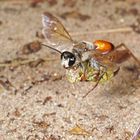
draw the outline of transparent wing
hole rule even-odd
[[[47,12],[45,12],[42,17],[43,30],[42,31],[48,44],[52,46],[62,52],[64,51],[68,51],[72,50],[74,43],[74,42],[69,34],[60,21],[55,17],[51,14]]]

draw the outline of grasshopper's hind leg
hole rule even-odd
[[[97,87],[100,81],[104,75],[106,72],[107,74],[107,69],[104,65],[104,69],[101,74],[98,75],[100,75],[97,80],[95,84],[83,97],[84,98],[92,91]],[[99,74],[101,71],[102,70],[99,70]]]
[[[112,71],[114,77],[116,74],[117,74],[120,69],[121,68],[117,65],[113,63],[110,62],[110,61],[106,64],[108,65],[105,65],[99,64],[98,71],[99,76],[98,74],[97,79],[97,80],[94,86],[92,86],[94,87],[90,89],[83,97],[84,98],[92,91],[97,87],[100,81],[106,73],[108,78],[108,72],[109,70]]]

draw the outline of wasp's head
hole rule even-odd
[[[76,60],[76,58],[74,54],[70,52],[66,51],[64,51],[61,55],[61,63],[64,68],[68,68],[74,65]]]

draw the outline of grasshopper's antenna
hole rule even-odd
[[[52,47],[45,44],[40,44],[42,45],[55,51],[61,54],[62,54],[62,52]]]

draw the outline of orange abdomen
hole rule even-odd
[[[114,49],[114,45],[111,43],[107,41],[101,40],[97,40],[93,43],[95,46],[97,51],[98,50],[102,52],[100,53],[106,54],[113,50]]]

